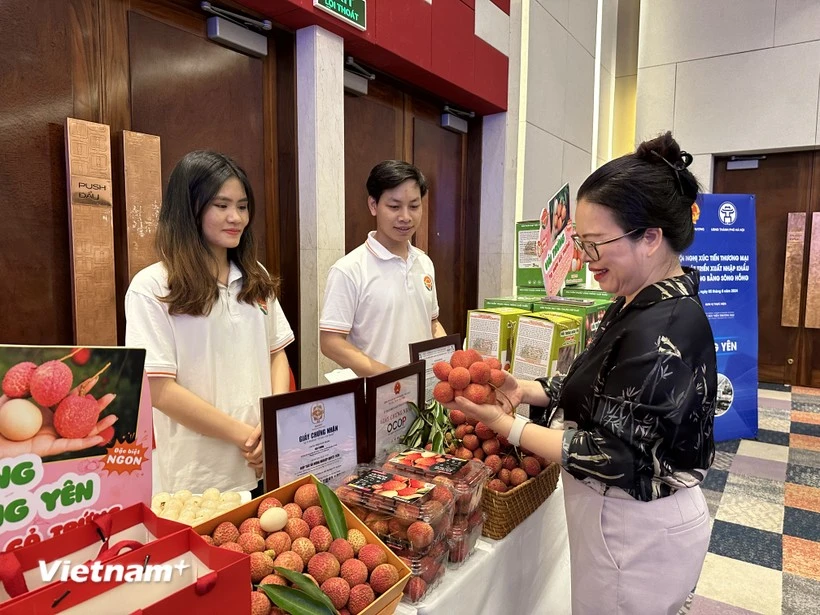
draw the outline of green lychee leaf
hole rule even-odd
[[[317,601],[304,592],[293,588],[267,584],[258,586],[276,606],[284,610],[292,615],[337,615],[336,609],[330,609],[322,602]]]
[[[348,530],[343,508],[341,502],[335,492],[318,480],[316,484],[321,507],[325,516],[328,528],[331,534],[334,539],[343,538],[347,540]]]
[[[331,609],[335,612],[335,608],[329,597],[312,581],[306,575],[281,567],[274,567],[275,571],[292,583],[300,590],[304,592],[312,598],[327,605]]]

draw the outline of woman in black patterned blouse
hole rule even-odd
[[[561,465],[570,544],[573,615],[606,613],[641,614],[677,613],[697,581],[709,543],[709,512],[699,486],[714,458],[713,424],[717,383],[714,337],[698,297],[698,273],[680,265],[679,256],[693,241],[692,208],[698,192],[698,182],[687,168],[692,160],[668,133],[643,144],[633,153],[607,163],[589,176],[578,191],[575,241],[601,288],[617,296],[589,347],[577,358],[564,378],[518,382],[509,375],[502,389],[513,404],[531,403],[532,424],[500,406],[477,406],[460,397],[452,404],[524,448]]]

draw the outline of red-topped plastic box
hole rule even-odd
[[[483,489],[491,474],[491,469],[478,460],[465,460],[451,455],[410,448],[389,454],[382,464],[383,469],[401,474],[411,474],[421,476],[427,481],[448,486],[455,496],[455,513],[469,515],[480,508]]]
[[[389,546],[395,550],[407,549],[423,555],[434,545],[447,535],[451,528],[454,508],[454,498],[452,492],[447,486],[433,483],[421,479],[385,472],[379,468],[369,465],[361,465],[336,488],[337,495],[361,520]]]

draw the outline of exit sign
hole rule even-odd
[[[313,0],[313,6],[327,12],[346,23],[363,31],[366,31],[366,0]]]

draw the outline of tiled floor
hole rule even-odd
[[[790,391],[761,389],[759,397],[759,434],[755,440],[737,440],[718,443],[716,460],[703,486],[713,522],[711,543],[694,596],[682,612],[691,615],[738,615],[752,613],[771,615],[801,615],[820,614],[820,390],[795,388]]]

